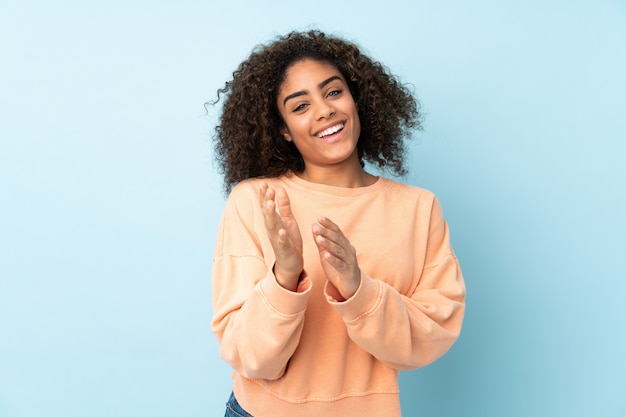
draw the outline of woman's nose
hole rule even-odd
[[[318,120],[325,118],[329,118],[333,115],[335,114],[335,110],[333,106],[329,103],[325,101],[322,101],[318,106]]]

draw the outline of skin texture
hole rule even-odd
[[[377,178],[369,174],[361,166],[357,149],[361,128],[356,104],[343,77],[337,68],[327,63],[304,58],[287,69],[285,79],[279,90],[277,104],[284,123],[280,130],[286,141],[293,142],[304,160],[304,169],[297,174],[303,179],[335,186],[358,187],[371,185]],[[260,187],[260,203],[264,214],[265,224],[276,258],[274,273],[279,284],[288,290],[295,291],[302,271],[302,239],[297,222],[291,211],[288,194],[281,188],[273,190],[264,181]],[[336,290],[335,295],[340,301],[350,298],[359,287],[361,275],[356,256],[356,250],[338,226],[330,219],[321,215],[311,229],[313,238],[318,248],[321,263],[328,280]]]
[[[309,59],[294,63],[286,72],[286,78],[280,88],[277,103],[284,125],[280,129],[287,141],[294,143],[304,161],[305,169],[298,175],[310,181],[349,187],[363,185],[366,175],[359,163],[357,144],[361,131],[360,121],[355,103],[344,78],[334,66]],[[340,131],[320,138],[317,136],[327,129],[343,126]]]

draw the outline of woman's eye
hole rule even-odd
[[[301,111],[306,108],[306,104],[300,104],[296,106],[293,110],[295,112]]]
[[[333,90],[328,93],[328,96],[336,96],[340,94],[341,94],[342,90]]]

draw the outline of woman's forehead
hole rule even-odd
[[[290,89],[311,88],[331,77],[337,78],[341,81],[346,82],[338,68],[334,65],[324,61],[307,58],[293,63],[286,69],[282,82],[279,87],[279,94],[285,93],[285,89]]]

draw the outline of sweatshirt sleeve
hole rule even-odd
[[[448,229],[436,198],[433,203],[430,218],[424,265],[414,290],[408,295],[401,294],[389,284],[363,273],[360,287],[350,299],[339,303],[329,295],[333,292],[326,290],[327,301],[341,314],[349,335],[354,342],[383,362],[396,369],[411,369],[427,365],[442,356],[453,344],[460,334],[465,308],[465,286],[458,261],[450,246]]]
[[[272,272],[273,254],[264,254],[255,229],[255,208],[258,202],[242,200],[241,192],[235,187],[227,203],[219,228],[212,268],[213,319],[211,326],[218,340],[222,358],[245,377],[274,380],[282,376],[289,360],[298,345],[304,321],[304,314],[310,290],[309,279],[302,280],[296,292],[286,290],[278,284]]]

